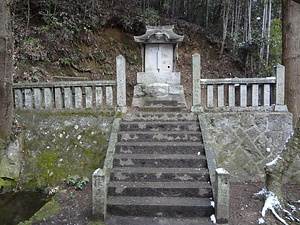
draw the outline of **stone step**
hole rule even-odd
[[[176,216],[175,218],[157,217],[152,217],[130,216],[108,216],[108,217],[105,224],[108,225],[212,225],[214,224],[209,217],[204,217],[196,218],[198,217],[188,218],[179,218]]]
[[[204,181],[209,182],[209,173],[207,168],[164,168],[142,167],[125,167],[121,168],[117,167],[112,169],[112,172],[110,178],[111,181],[116,181],[149,182],[166,182],[170,181],[177,182],[181,182],[185,181],[187,182],[200,181]]]
[[[154,121],[156,122],[150,121],[146,121],[144,122],[122,122],[120,125],[120,131],[126,131],[130,130],[131,131],[152,131],[156,132],[163,131],[184,131],[182,130],[189,131],[200,131],[200,127],[198,122],[194,121],[179,121],[181,122],[175,121]]]
[[[176,154],[117,154],[114,157],[113,167],[118,167],[150,167],[173,168],[175,167],[179,168],[196,168],[207,167],[207,162],[205,156],[201,155]]]
[[[178,101],[174,100],[147,100],[144,102],[144,106],[152,106],[150,107],[156,106],[160,107],[167,106],[178,106]]]
[[[110,196],[108,199],[107,206],[108,212],[115,215],[124,216],[146,216],[169,217],[210,217],[214,213],[214,209],[211,205],[211,200],[207,198],[192,198],[170,197],[134,197],[114,196]]]
[[[202,142],[117,142],[115,152],[117,154],[121,153],[124,154],[190,154],[205,155],[205,152],[204,147]]]
[[[138,111],[147,112],[187,112],[187,110],[188,109],[184,108],[177,106],[160,106],[162,107],[154,106],[144,106],[146,107],[141,107],[137,109]]]
[[[144,112],[137,112],[135,113],[128,113],[123,117],[123,121],[136,121],[134,122],[143,121],[188,121],[197,121],[197,116],[192,113],[181,113],[183,112],[168,113],[160,112],[162,113]]]
[[[138,196],[142,197],[146,196],[167,197],[165,196],[172,197],[187,197],[210,198],[212,195],[212,190],[211,185],[207,182],[124,182],[114,181],[110,183],[108,189],[109,196]]]
[[[144,131],[122,131],[118,132],[118,140],[121,141],[128,141],[133,142],[131,141],[143,142],[147,141],[148,142],[180,142],[184,141],[189,142],[202,142],[202,136],[200,132],[190,131],[171,131],[173,132],[167,131],[163,132],[163,131],[158,132]]]

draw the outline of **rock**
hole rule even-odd
[[[0,166],[0,177],[2,177],[9,178],[14,180],[18,179],[20,172],[22,156],[21,151],[21,144],[19,139],[16,139],[14,142],[10,143],[1,161]]]

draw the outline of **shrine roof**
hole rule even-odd
[[[173,25],[168,25],[170,26],[146,26],[146,33],[140,36],[134,36],[134,38],[135,42],[140,43],[175,43],[173,44],[183,41],[184,36],[178,35],[173,31],[174,27]]]

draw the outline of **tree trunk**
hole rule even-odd
[[[300,147],[299,143],[300,137],[300,120],[298,119],[300,106],[299,76],[300,44],[300,36],[299,31],[300,27],[299,23],[300,15],[300,5],[291,0],[282,0],[283,24],[283,63],[286,69],[286,98],[289,109],[293,114],[293,118],[294,122],[298,120],[293,136],[288,141],[285,148],[273,162],[269,163],[265,166],[266,180],[266,186],[267,190],[273,192],[278,198],[281,203],[283,203],[282,188],[282,180],[289,168],[300,151]]]
[[[4,140],[8,138],[11,132],[12,112],[12,90],[13,58],[13,37],[11,21],[10,8],[10,1],[6,0],[7,1],[0,1],[0,139]]]
[[[269,61],[270,47],[270,38],[271,24],[272,8],[272,0],[269,0],[268,9],[268,15],[267,30],[267,42],[266,57],[266,63],[268,66]]]
[[[300,121],[299,119],[293,135],[288,141],[285,148],[273,162],[266,164],[265,169],[266,177],[265,181],[266,189],[269,191],[274,193],[278,198],[281,203],[283,203],[282,188],[283,183],[283,179],[288,170],[298,154],[299,154],[300,150],[299,140],[300,138]]]
[[[221,49],[221,54],[223,54],[225,43],[227,35],[227,31],[229,15],[231,3],[227,0],[222,4],[224,4],[223,9],[223,33]]]
[[[264,56],[264,51],[265,43],[264,39],[265,37],[266,29],[267,13],[267,0],[264,0],[263,16],[262,24],[262,28],[261,37],[262,41],[263,41],[261,46],[260,49],[260,59],[263,60]]]
[[[248,31],[248,40],[251,41],[252,39],[252,23],[251,25],[252,15],[251,17],[252,13],[252,0],[249,0],[248,5],[248,28],[249,26]]]
[[[285,84],[286,88],[285,99],[289,110],[293,115],[293,123],[296,124],[296,121],[300,115],[299,113],[300,111],[300,77],[299,73],[300,69],[300,31],[300,4],[297,3],[291,0],[283,0],[282,3],[283,29],[283,46],[282,44],[283,52],[283,64],[286,69],[286,82]]]

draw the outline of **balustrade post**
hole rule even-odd
[[[216,190],[215,208],[216,216],[216,222],[219,224],[226,224],[228,223],[229,215],[229,199],[230,195],[229,191],[230,181],[229,183],[230,174],[226,170],[222,168],[218,168],[215,172],[216,172],[216,186],[215,184]]]
[[[197,54],[197,53],[192,56],[192,61],[193,73],[192,71],[193,79],[193,98],[191,110],[193,112],[201,112],[203,111],[203,107],[201,105],[201,59],[200,54]]]
[[[276,96],[275,111],[287,111],[287,107],[284,103],[285,84],[285,67],[282,65],[278,64],[278,65],[274,67],[276,79]]]
[[[125,113],[127,112],[126,99],[126,65],[125,58],[121,55],[120,55],[116,57],[116,61],[117,79],[117,103],[118,111]]]
[[[107,200],[107,187],[105,173],[102,169],[98,168],[98,169],[94,171],[92,178],[92,211],[94,216],[103,220],[104,220],[106,216]]]

